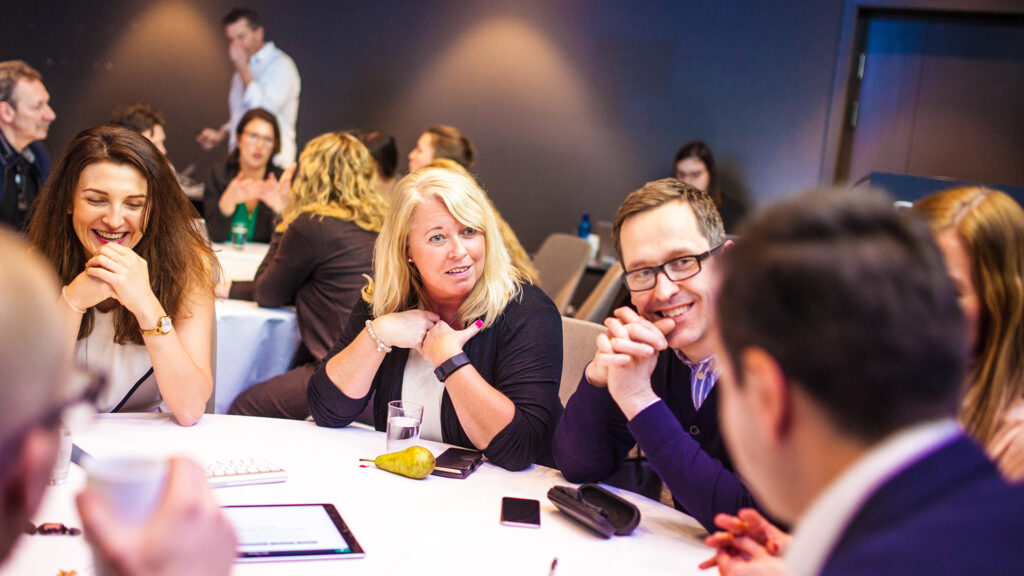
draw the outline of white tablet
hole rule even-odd
[[[363,557],[365,553],[332,504],[301,504],[297,505],[268,505],[228,506],[221,508],[234,527],[238,541],[238,562],[244,562],[358,558]]]

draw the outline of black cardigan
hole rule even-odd
[[[510,302],[494,324],[468,341],[463,350],[482,377],[516,404],[512,421],[492,439],[484,453],[491,462],[509,470],[523,469],[535,462],[551,466],[550,447],[551,437],[562,410],[558,394],[562,362],[562,336],[560,315],[551,301],[538,287],[524,284],[521,297]],[[373,396],[376,430],[385,431],[388,402],[401,399],[404,371],[409,349],[396,348],[386,356],[375,376],[368,395],[357,400],[343,394],[328,377],[325,367],[327,361],[350,344],[364,328],[365,321],[371,317],[370,306],[361,300],[353,309],[343,334],[311,378],[307,390],[310,411],[319,426],[343,427],[354,421]],[[441,408],[442,439],[447,443],[470,448],[475,448],[460,424],[449,395],[444,391]]]

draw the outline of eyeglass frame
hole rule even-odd
[[[104,374],[86,369],[77,368],[74,375],[84,375],[90,380],[84,389],[73,394],[68,398],[48,408],[39,415],[32,418],[11,434],[7,441],[0,445],[0,461],[6,462],[10,452],[21,445],[27,435],[34,429],[39,428],[48,429],[55,428],[60,422],[64,414],[70,409],[80,404],[95,406],[98,399],[106,387],[107,382]]]
[[[622,282],[629,292],[644,292],[653,289],[657,286],[657,278],[659,273],[664,273],[666,277],[673,282],[681,282],[697,276],[703,269],[702,263],[719,251],[727,244],[723,242],[718,245],[702,253],[694,255],[686,255],[673,258],[658,265],[639,268],[629,271],[623,273]],[[694,259],[696,265],[696,269],[692,274],[679,278],[673,278],[666,268],[669,264],[686,259]],[[646,270],[654,270],[652,285],[646,288],[635,289],[629,285],[629,275]]]
[[[272,136],[265,136],[249,131],[243,131],[241,135],[242,137],[247,139],[252,143],[273,147],[276,142],[276,138]]]

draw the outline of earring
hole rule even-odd
[[[413,262],[414,261],[410,258],[408,258],[407,261],[408,263],[412,264]]]

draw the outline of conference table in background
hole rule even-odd
[[[96,457],[138,454],[153,456],[184,454],[202,461],[255,455],[284,467],[290,476],[285,483],[222,488],[213,491],[221,505],[333,503],[365,551],[362,559],[235,564],[233,575],[316,574],[484,574],[547,575],[553,559],[558,558],[556,576],[707,574],[696,567],[711,554],[702,542],[703,529],[687,515],[636,494],[609,488],[637,505],[643,518],[632,535],[604,540],[565,517],[545,497],[550,486],[568,484],[557,470],[536,466],[514,473],[486,463],[465,480],[431,476],[423,480],[413,480],[360,464],[358,458],[373,458],[385,450],[385,434],[364,428],[328,429],[310,422],[206,414],[195,427],[179,428],[167,414],[110,414],[72,430],[73,441]],[[93,573],[91,554],[83,536],[22,536],[0,575],[29,574],[53,575],[74,569],[81,576]],[[85,482],[85,471],[72,464],[68,483],[48,489],[34,523],[59,522],[80,528],[81,524],[72,500]],[[504,496],[538,499],[541,503],[541,527],[537,529],[499,525],[500,502]],[[437,455],[445,446],[424,442]]]
[[[260,308],[255,302],[229,299],[218,299],[215,306],[217,322],[217,342],[215,392],[215,411],[222,414],[226,412],[234,398],[248,387],[282,373],[288,369],[300,341],[294,309],[288,308]],[[240,250],[230,244],[214,244],[213,248],[220,262],[224,280],[252,280],[268,249],[268,244],[248,243]]]

